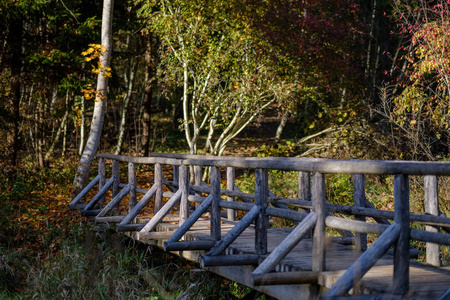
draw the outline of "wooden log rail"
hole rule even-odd
[[[440,162],[424,162],[316,159],[302,158],[248,158],[152,153],[150,157],[132,157],[98,153],[99,163],[99,173],[70,204],[70,209],[81,209],[82,215],[95,216],[96,221],[117,223],[118,230],[136,232],[138,237],[157,237],[158,233],[153,231],[176,206],[179,214],[179,227],[169,235],[160,235],[168,238],[164,245],[165,251],[206,250],[201,262],[201,266],[256,265],[253,272],[254,284],[316,283],[320,272],[325,271],[326,239],[326,227],[333,228],[352,239],[355,249],[364,252],[323,296],[328,297],[345,296],[350,290],[391,247],[395,247],[394,258],[393,295],[406,295],[409,290],[409,265],[410,239],[427,242],[427,263],[440,267],[440,245],[450,245],[450,234],[441,233],[441,229],[450,229],[450,219],[440,213],[438,203],[438,176],[450,176],[450,163]],[[365,174],[394,175],[394,211],[379,210],[372,205],[365,195]],[[313,230],[312,272],[296,272],[281,274],[271,272],[301,240],[310,235]],[[327,203],[325,195],[325,174],[352,174],[354,190],[354,206]],[[280,198],[273,194],[268,188],[268,170],[299,171],[299,199]],[[272,251],[268,254],[267,237],[270,216],[288,219],[298,223],[287,237]],[[409,175],[424,175],[425,215],[409,213]],[[255,227],[255,248],[253,254],[224,255],[225,251],[250,225]],[[210,236],[207,240],[185,241],[184,236],[208,210],[210,217]],[[235,168],[255,169],[255,193],[242,193],[235,184]],[[136,186],[136,164],[154,164],[153,186],[148,190]],[[236,210],[247,212],[233,228],[221,236],[222,208],[229,221],[236,221]],[[137,217],[153,198],[154,202],[153,217],[145,223],[136,223]],[[119,183],[119,162],[128,163],[128,184]],[[114,210],[128,194],[128,215],[114,215]],[[100,190],[87,204],[78,204],[96,184]],[[174,177],[170,181],[163,177],[162,165],[172,165]],[[209,186],[201,180],[203,168],[211,168]],[[107,181],[104,159],[112,160],[112,175]],[[367,233],[380,234],[379,238],[367,248]],[[221,169],[226,168],[226,189],[221,189]],[[410,223],[426,224],[426,230],[411,228]],[[354,220],[333,216],[331,212],[354,216]],[[112,187],[112,199],[105,204],[105,194]],[[190,185],[189,166],[193,166],[194,184]],[[373,218],[377,223],[366,222],[367,217]],[[167,186],[171,192],[163,192],[163,185]],[[144,193],[138,202],[136,193]],[[163,198],[170,198],[163,206]],[[194,211],[190,202],[196,203]]]

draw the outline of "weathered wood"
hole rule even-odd
[[[394,212],[381,210],[374,208],[363,208],[336,204],[326,203],[325,207],[327,211],[350,215],[371,217],[378,221],[379,218],[386,219],[394,220]],[[450,226],[450,218],[448,218],[443,215],[438,216],[428,215],[424,215],[410,213],[410,222],[433,225],[436,226]],[[269,198],[270,202],[275,202],[282,203],[290,205],[295,205],[309,208],[313,206],[307,201],[294,199],[278,198]],[[390,225],[390,223],[387,220],[378,222],[378,223],[383,224]]]
[[[119,225],[123,225],[131,223],[134,219],[140,212],[151,200],[154,195],[155,195],[158,188],[155,184],[141,199],[136,205],[123,220]]]
[[[146,225],[143,223],[134,223],[132,224],[121,224],[123,225],[118,224],[117,223],[116,228],[119,232],[134,231],[138,231],[142,230],[142,228]]]
[[[154,166],[154,185],[158,186],[157,187],[157,190],[155,196],[154,208],[154,212],[155,214],[159,211],[162,206],[163,194],[163,183],[162,185],[163,174],[162,165],[158,163],[157,162]]]
[[[129,164],[128,162],[128,184],[130,185],[130,189],[129,193],[128,198],[129,211],[133,211],[132,210],[135,206],[137,201],[136,194],[136,168],[134,163],[130,162]]]
[[[261,209],[257,204],[233,227],[229,232],[206,254],[210,256],[219,255],[223,251],[258,217]]]
[[[189,193],[189,172],[188,167],[183,165],[179,167],[179,189],[180,189],[182,193],[180,201],[179,224],[180,226],[188,219],[189,215],[189,203],[188,199]]]
[[[438,300],[450,300],[450,288],[443,294],[442,295]]]
[[[364,174],[385,175],[392,175],[401,173],[408,175],[450,175],[450,163],[445,162],[394,161],[372,160],[344,160],[332,159],[310,158],[282,158],[274,157],[270,158],[230,157],[218,157],[214,156],[206,158],[200,155],[193,158],[181,158],[190,156],[183,155],[180,159],[160,157],[134,157],[122,156],[100,153],[96,157],[141,164],[152,164],[157,163],[175,165],[194,165],[224,167],[249,168],[255,168],[294,171],[317,172],[325,174],[357,174],[364,170]]]
[[[194,166],[194,185],[199,186],[201,185],[202,181],[202,179],[203,171],[201,166]],[[195,191],[195,196],[199,196],[198,197],[202,196],[202,193],[198,191]],[[198,208],[199,204],[200,203],[195,203],[195,207]]]
[[[365,207],[365,182],[363,174],[353,174],[353,185],[354,205],[358,207]],[[365,251],[367,248],[367,233],[361,233],[357,232],[355,235],[355,251]],[[355,216],[355,220],[358,220],[364,222],[367,220],[364,216]]]
[[[98,174],[100,177],[99,183],[98,186],[98,191],[101,191],[106,182],[106,172],[105,163],[103,159],[101,157],[98,162]],[[102,203],[105,201],[105,196],[103,195],[99,200],[99,201],[97,202]]]
[[[233,167],[227,167],[227,190],[231,190],[232,191],[234,190],[235,182],[235,168]],[[227,209],[227,219],[230,221],[234,221],[236,217],[236,212],[232,209]],[[236,199],[232,196],[227,196],[227,201],[234,202],[235,200]]]
[[[137,239],[142,241],[143,240],[166,240],[170,238],[173,232],[174,231],[164,231],[158,232],[155,231],[151,232],[147,232],[143,233],[139,232],[137,234]],[[139,225],[137,224],[131,224],[134,225]]]
[[[259,206],[260,210],[255,223],[255,248],[256,254],[261,255],[265,255],[267,252],[267,229],[269,224],[268,220],[268,216],[266,214],[266,209],[268,205],[267,196],[268,198],[268,173],[266,169],[255,169],[255,204]]]
[[[438,244],[445,245],[450,245],[450,234],[440,233],[434,232],[430,232],[422,230],[411,228],[410,231],[410,238],[416,240],[421,241]]]
[[[306,201],[311,202],[311,174],[308,172],[299,172],[298,190],[299,190],[298,194],[298,198],[303,200]],[[303,212],[307,213],[311,210],[307,209],[301,207],[297,209],[301,212]]]
[[[321,271],[325,270],[325,219],[326,215],[325,204],[325,176],[319,172],[313,173],[312,188],[312,209],[317,215],[317,219],[316,224],[313,235],[313,243],[312,266],[312,271]]]
[[[393,288],[393,294],[400,295],[405,295],[409,289],[409,237],[410,228],[409,225],[409,183],[408,176],[403,174],[397,174],[394,178],[394,193],[395,223],[400,224],[400,233],[395,246],[394,255],[394,265]]]
[[[282,209],[281,208],[267,207],[266,210],[266,214],[269,216],[283,218],[292,220],[298,222],[300,222],[307,217],[307,213],[297,211]]]
[[[175,251],[194,250],[207,250],[211,249],[214,245],[216,243],[213,241],[203,240],[199,240],[197,241],[186,241],[170,242],[172,243],[166,242],[164,244],[164,251]]]
[[[248,265],[258,265],[259,256],[255,254],[237,254],[235,255],[223,255],[213,256],[205,255],[207,256],[202,256],[201,261],[201,267],[223,266],[227,266]]]
[[[124,218],[124,216],[112,216],[102,217],[98,217],[98,214],[95,218],[95,221],[101,223],[120,223]]]
[[[214,240],[221,240],[221,226],[220,203],[221,200],[220,195],[220,170],[216,167],[211,167],[210,182],[211,194],[213,199],[211,204],[210,215],[211,227],[210,225],[211,238]]]
[[[276,285],[299,284],[317,284],[318,280],[319,272],[305,271],[298,271],[294,272],[280,272],[261,274],[253,274],[253,281],[254,285]]]
[[[129,192],[130,186],[127,184],[101,211],[97,216],[98,217],[103,217],[118,205],[118,204]]]
[[[173,184],[177,186],[179,183],[179,164],[174,164],[173,167]]]
[[[199,206],[191,215],[176,231],[168,241],[169,242],[175,242],[179,241],[182,237],[191,227],[201,216],[204,212],[205,213],[210,206],[213,201],[213,196],[209,195]]]
[[[326,226],[331,228],[351,231],[365,233],[370,233],[381,234],[387,229],[389,225],[370,223],[354,220],[341,218],[332,216],[327,216],[325,220]]]
[[[80,212],[81,216],[87,216],[85,217],[92,216],[97,216],[98,214],[101,210],[99,209],[92,209],[94,210],[90,209],[92,210],[81,210]]]
[[[84,210],[86,211],[91,209],[101,200],[103,196],[106,192],[112,185],[114,182],[114,177],[110,178],[102,188],[90,201],[85,207]]]
[[[317,213],[311,212],[302,222],[298,224],[295,228],[264,260],[255,270],[252,274],[255,275],[264,274],[270,272],[301,240],[306,236],[315,225],[317,220]]]
[[[425,212],[429,214],[439,216],[439,209],[438,186],[438,180],[437,176],[430,175],[426,175],[424,178],[424,184]],[[427,263],[436,266],[441,266],[441,253],[439,244],[430,243],[426,243],[426,259]],[[432,232],[439,232],[439,227],[426,226],[426,230]]]
[[[98,174],[79,194],[73,199],[69,205],[69,208],[72,210],[76,209],[76,206],[79,201],[98,183],[100,179],[100,177]]]
[[[112,163],[112,175],[114,178],[115,179],[112,187],[112,198],[113,198],[119,193],[120,175],[120,165],[119,161],[113,160]]]
[[[398,238],[400,234],[401,228],[400,224],[396,223],[393,223],[355,262],[333,285],[324,295],[325,297],[340,296],[344,296],[367,272],[383,255]]]
[[[372,217],[377,223],[389,225],[391,224],[391,222],[384,218],[383,218],[372,216]],[[376,209],[376,208],[366,197],[365,200],[365,207],[372,209]],[[392,217],[391,219],[393,219],[393,214]]]
[[[140,232],[149,232],[153,230],[162,220],[179,201],[181,198],[181,191],[177,191],[169,200],[154,216],[142,229]]]

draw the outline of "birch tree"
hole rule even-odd
[[[77,193],[80,190],[86,185],[91,165],[96,153],[100,141],[106,106],[107,90],[110,65],[112,48],[112,21],[114,0],[104,0],[103,4],[102,21],[101,48],[102,52],[100,56],[94,110],[89,135],[82,155],[79,162],[74,182],[74,189],[73,194]]]

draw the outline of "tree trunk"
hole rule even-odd
[[[274,143],[276,144],[280,141],[281,137],[281,136],[286,125],[289,117],[289,112],[287,109],[283,115],[278,127],[277,128]]]
[[[88,178],[91,165],[96,153],[100,140],[106,107],[106,102],[108,79],[100,71],[97,81],[97,95],[95,104],[93,114],[89,136],[78,166],[74,181],[74,188],[72,192],[72,196],[76,195],[86,184]],[[101,42],[105,49],[100,58],[102,65],[106,67],[110,66],[112,47],[112,21],[114,0],[104,0],[103,5]]]
[[[153,95],[153,89],[154,83],[156,79],[156,39],[152,33],[149,33],[147,37],[146,44],[146,50],[144,55],[146,67],[145,72],[145,84],[143,102],[142,134],[141,141],[141,150],[140,148],[141,155],[145,157],[149,155],[150,147],[150,139],[151,117],[151,102]]]
[[[130,65],[129,75],[124,77],[126,78],[127,91],[125,95],[121,113],[121,117],[119,131],[119,135],[116,150],[114,154],[119,155],[121,151],[125,134],[126,123],[127,117],[128,107],[130,103],[133,89],[134,85],[134,80],[136,72],[137,66],[137,61],[130,59]]]
[[[81,116],[80,135],[80,141],[79,148],[78,152],[80,156],[83,154],[83,150],[85,145],[85,125],[86,121],[85,114],[85,100],[84,96],[82,96],[81,101]]]

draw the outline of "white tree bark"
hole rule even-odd
[[[73,194],[77,193],[86,185],[91,165],[96,153],[100,141],[106,106],[106,102],[108,79],[100,71],[97,81],[97,92],[89,136],[78,166],[74,181],[74,187]],[[101,43],[105,48],[105,52],[103,52],[100,58],[100,61],[104,67],[109,67],[111,58],[112,46],[112,23],[114,0],[104,0],[103,4],[102,23]]]

